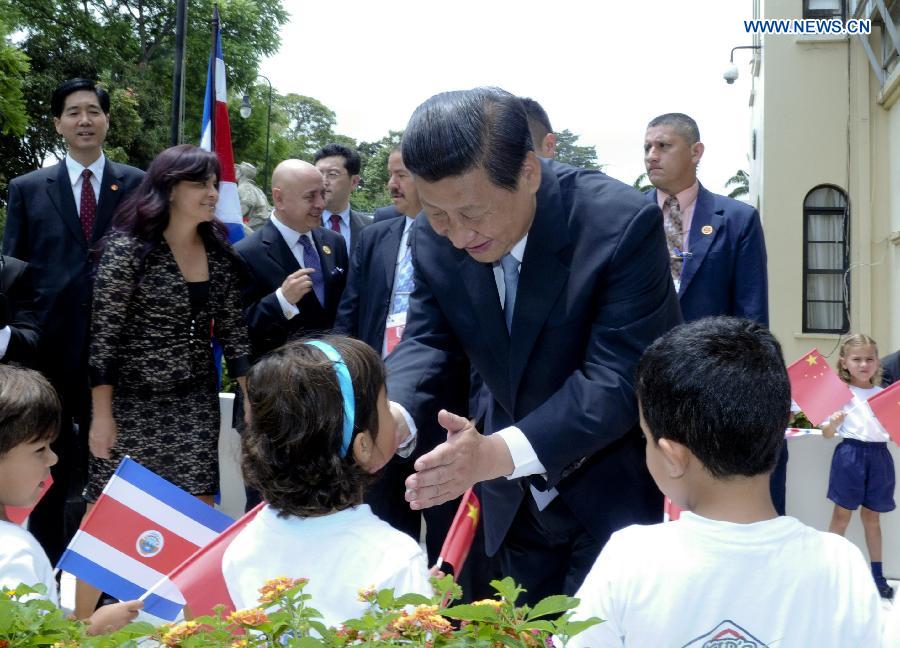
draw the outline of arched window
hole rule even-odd
[[[849,328],[849,279],[847,275],[850,261],[849,235],[850,231],[850,216],[847,198],[844,191],[832,185],[821,185],[811,190],[804,199],[803,212],[803,331],[817,333],[846,333]]]

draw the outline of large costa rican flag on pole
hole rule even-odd
[[[153,614],[166,618],[175,618],[185,602],[176,587],[158,587],[166,575],[228,528],[234,522],[228,517],[125,456],[59,561],[58,568],[70,573],[121,600],[138,599],[153,587],[157,593],[145,597],[145,607],[154,607]]]
[[[218,6],[215,4],[213,20],[213,42],[209,64],[201,134],[201,148],[215,152],[219,160],[221,168],[221,178],[219,178],[219,197],[216,209],[216,216],[228,227],[230,243],[234,243],[243,238],[244,234],[240,203],[238,194],[227,104],[226,77],[226,70],[222,52]]]

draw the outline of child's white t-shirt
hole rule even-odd
[[[49,560],[44,551],[32,534],[20,526],[6,521],[0,521],[0,586],[13,588],[21,584],[29,585],[42,584],[48,588],[46,598],[55,605],[59,606],[57,586]]]
[[[223,573],[229,593],[237,609],[256,606],[262,584],[267,580],[283,576],[310,579],[304,591],[313,597],[309,604],[322,613],[325,625],[332,626],[363,614],[367,605],[358,600],[358,590],[374,586],[376,590],[394,588],[395,594],[414,593],[432,596],[426,557],[419,545],[409,536],[395,529],[374,515],[368,505],[360,506],[320,517],[301,518],[293,516],[279,517],[274,509],[266,505],[237,536],[223,555]]]
[[[634,525],[613,534],[576,595],[581,600],[575,618],[599,617],[607,621],[575,637],[568,646],[593,648],[666,646],[696,648],[708,645],[753,648],[762,646],[836,648],[879,646],[882,625],[882,606],[871,575],[858,548],[841,536],[815,530],[788,516],[751,524],[739,524],[715,521],[685,511],[678,521],[649,526]]]
[[[870,407],[866,401],[883,389],[877,386],[865,388],[849,385],[853,398],[843,409],[847,414],[838,431],[842,437],[868,442],[884,442],[889,440],[889,436],[875,417]]]

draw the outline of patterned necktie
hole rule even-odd
[[[330,221],[331,230],[341,234],[341,219],[340,215],[336,214],[331,214],[329,219]]]
[[[505,289],[504,314],[508,331],[511,331],[511,327],[513,319],[519,275],[519,261],[510,253],[508,253],[500,259],[500,263],[503,270]]]
[[[324,306],[324,278],[318,253],[311,241],[309,236],[305,235],[300,235],[299,242],[303,248],[304,256],[304,263],[305,267],[315,270],[311,277],[313,287],[313,291],[320,304]]]
[[[93,187],[90,181],[91,176],[93,175],[91,169],[84,169],[82,172],[82,186],[80,204],[80,218],[86,241],[89,246],[92,242],[92,236],[96,213],[96,199]]]
[[[664,227],[670,255],[671,270],[673,278],[676,282],[680,280],[684,261],[682,248],[684,244],[683,224],[681,208],[676,196],[670,196],[664,201],[664,206],[667,210],[667,216],[664,220]]]
[[[409,232],[407,230],[407,235],[404,254],[398,263],[394,286],[394,296],[391,305],[390,314],[394,314],[408,311],[409,297],[414,287],[413,274],[413,267],[411,259],[411,252]]]

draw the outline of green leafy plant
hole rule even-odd
[[[151,634],[154,630],[152,625],[144,622],[132,623],[112,635],[88,636],[86,623],[65,617],[62,611],[44,598],[47,590],[43,584],[31,586],[20,585],[14,589],[0,588],[0,648],[24,646],[50,646],[54,648],[66,648],[70,646],[82,646],[90,648],[138,647],[137,640]]]
[[[393,590],[362,589],[357,596],[367,607],[360,617],[348,620],[334,628],[327,627],[305,591],[307,579],[278,578],[266,582],[260,590],[259,606],[224,614],[224,606],[218,606],[214,614],[156,628],[146,623],[133,623],[116,632],[97,637],[87,637],[85,624],[65,617],[52,603],[34,596],[46,593],[43,586],[4,589],[0,598],[0,648],[12,646],[49,646],[56,648],[83,646],[94,648],[137,647],[139,640],[148,638],[160,646],[187,648],[257,648],[279,646],[298,648],[343,648],[347,646],[409,646],[427,648],[458,647],[487,648],[542,648],[552,646],[551,637],[555,635],[563,646],[576,634],[601,621],[595,618],[573,621],[570,616],[579,599],[561,595],[547,597],[533,607],[515,605],[523,590],[510,578],[492,581],[497,597],[468,604],[452,605],[462,594],[450,576],[432,580],[436,594],[431,598],[416,594],[396,595]]]

